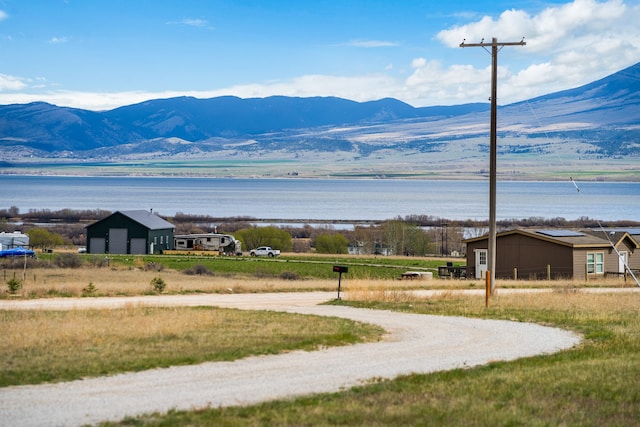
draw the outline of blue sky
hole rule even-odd
[[[640,0],[506,1],[320,0],[237,1],[163,0],[0,0],[0,104],[46,101],[57,105],[99,110],[109,109],[150,99],[187,95],[202,98],[224,95],[245,97],[286,96],[337,96],[358,101],[394,97],[415,106],[446,105],[487,101],[490,91],[490,54],[481,48],[458,48],[461,41],[478,42],[496,37],[500,41],[520,41],[524,36],[527,46],[505,47],[499,54],[499,104],[505,104],[585,84],[640,62]]]

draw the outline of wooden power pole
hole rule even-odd
[[[500,42],[494,37],[490,43],[485,43],[484,39],[479,43],[467,43],[463,40],[459,47],[481,47],[489,52],[488,47],[491,47],[492,65],[491,88],[490,147],[490,184],[489,207],[489,228],[488,251],[488,263],[490,291],[493,295],[495,288],[496,243],[496,186],[497,178],[496,174],[497,142],[497,64],[498,52],[505,46],[525,46],[524,38],[519,42]]]

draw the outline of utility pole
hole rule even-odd
[[[465,40],[458,46],[463,47],[481,47],[489,53],[488,47],[491,47],[492,65],[491,88],[490,147],[490,175],[489,218],[488,260],[490,291],[492,295],[495,290],[496,243],[496,187],[497,177],[496,175],[497,157],[497,66],[498,52],[505,46],[525,46],[524,38],[519,42],[501,42],[500,44],[494,36],[491,43],[485,43],[483,38],[480,43],[465,43]]]

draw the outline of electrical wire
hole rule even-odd
[[[610,245],[617,255],[619,260],[622,262],[626,270],[634,280],[636,284],[640,287],[640,282],[630,267],[627,261],[618,250],[613,242],[602,225],[599,220],[596,220],[597,223]],[[540,129],[542,129],[545,136],[550,147],[552,147],[556,156],[559,161],[561,160],[551,141],[538,116],[531,105],[527,99],[526,103],[532,115],[535,119]],[[572,176],[569,176],[569,179],[579,194],[581,193],[581,190],[577,183]]]

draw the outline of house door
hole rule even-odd
[[[488,267],[488,249],[479,249],[475,251],[475,279],[481,279],[485,278]]]
[[[626,251],[619,251],[619,265],[618,272],[621,273],[625,273],[626,269],[626,265],[628,265],[628,252]]]

